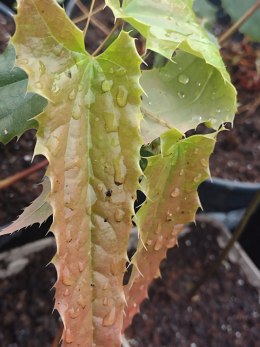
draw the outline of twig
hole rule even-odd
[[[33,173],[48,165],[48,160],[44,160],[40,162],[31,167],[20,172],[14,175],[0,181],[0,190],[4,189],[8,187],[16,182],[21,180],[24,178],[29,176]]]
[[[198,290],[219,267],[236,241],[237,241],[243,232],[251,217],[258,207],[260,202],[260,191],[258,191],[255,195],[253,199],[247,209],[244,215],[235,231],[225,247],[222,251],[219,256],[216,260],[211,266],[202,276],[199,280],[194,286],[188,294],[188,298],[191,299],[195,294]]]
[[[244,15],[227,30],[224,34],[220,36],[219,40],[219,44],[221,45],[229,38],[241,27],[243,23],[247,21],[254,13],[256,11],[260,8],[260,0],[258,0]]]
[[[95,0],[92,0],[89,12],[89,16],[88,16],[86,25],[83,32],[85,39],[86,37],[89,26],[91,18],[93,14],[94,4],[95,6]]]
[[[83,13],[83,14],[77,17],[72,20],[75,23],[73,24],[77,24],[87,19],[89,15],[89,11],[86,12],[88,13]],[[104,5],[99,5],[101,6],[97,7],[95,11],[94,10],[92,15],[93,16],[95,15],[104,10]],[[91,21],[93,20],[93,17],[92,16]]]
[[[99,46],[93,53],[92,56],[96,56],[102,49],[110,39],[115,32],[122,23],[122,21],[121,20],[117,20],[114,26],[110,32]]]

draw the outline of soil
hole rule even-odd
[[[141,306],[141,313],[136,315],[126,334],[132,347],[171,347],[175,346],[184,347],[233,347],[237,346],[246,347],[260,347],[260,322],[259,297],[258,292],[248,283],[246,278],[237,265],[227,260],[204,286],[197,292],[192,301],[187,300],[187,292],[217,256],[220,251],[216,238],[219,232],[217,228],[206,223],[200,223],[189,228],[191,232],[179,240],[179,246],[168,251],[168,257],[161,265],[162,278],[155,280],[149,288],[149,300],[145,300]],[[51,266],[46,266],[54,254],[54,248],[50,247],[30,257],[30,262],[23,271],[16,275],[0,280],[0,297],[5,299],[0,301],[1,326],[0,331],[0,345],[6,347],[58,347],[53,343],[54,339],[58,340],[61,325],[57,311],[52,315],[54,291],[49,291],[56,279],[55,269]],[[0,269],[7,266],[4,262],[0,262]]]

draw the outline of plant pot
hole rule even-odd
[[[218,178],[213,177],[212,180],[208,180],[201,184],[199,188],[199,194],[204,213],[205,212],[227,212],[246,208],[249,204],[253,198],[256,192],[260,190],[260,183],[241,182]]]

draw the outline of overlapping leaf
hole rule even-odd
[[[128,326],[142,301],[147,295],[147,288],[152,279],[159,276],[159,266],[161,261],[166,255],[167,249],[172,247],[176,244],[178,234],[183,228],[184,224],[195,220],[195,214],[200,204],[197,192],[198,185],[209,176],[208,162],[216,141],[212,135],[196,135],[182,140],[182,134],[175,130],[170,130],[162,135],[161,139],[162,147],[162,154],[148,158],[148,165],[144,173],[145,175],[142,183],[142,187],[147,196],[147,200],[140,209],[137,214],[137,224],[140,235],[137,251],[132,260],[134,267],[128,284],[125,291],[128,304],[126,308],[126,314],[124,322],[124,327]]]
[[[37,127],[37,122],[31,119],[42,111],[47,104],[47,101],[42,97],[33,93],[27,93],[27,85],[28,81],[26,73],[22,70],[14,66],[15,58],[15,51],[13,46],[9,44],[4,53],[0,55],[0,142],[6,144],[15,137],[19,137],[23,134],[25,130]]]
[[[123,32],[107,51],[95,59],[85,52],[83,35],[66,17],[64,11],[52,0],[20,0],[18,10],[18,15],[16,19],[17,31],[13,40],[18,54],[18,64],[29,74],[30,88],[38,92],[50,101],[47,108],[37,119],[39,123],[36,153],[44,154],[49,160],[48,176],[51,182],[51,192],[48,200],[52,207],[54,215],[54,222],[51,228],[57,240],[57,253],[55,260],[58,276],[56,287],[56,307],[59,311],[64,323],[63,346],[74,346],[119,347],[121,343],[121,333],[125,300],[122,283],[125,267],[127,243],[131,224],[131,218],[140,171],[139,166],[139,150],[141,143],[139,133],[139,114],[141,90],[139,86],[140,68],[141,61],[136,51],[133,39]]]
[[[142,84],[148,99],[144,96],[143,111],[147,123],[143,131],[144,136],[150,141],[156,137],[149,137],[155,133],[164,131],[168,128],[180,126],[180,130],[186,131],[189,126],[194,128],[202,121],[213,119],[212,126],[217,129],[222,124],[223,120],[232,121],[236,108],[236,93],[223,62],[215,39],[207,33],[205,29],[197,23],[195,15],[192,10],[193,0],[167,0],[163,1],[151,0],[124,0],[121,8],[118,0],[106,0],[107,5],[111,7],[116,17],[125,19],[146,38],[146,47],[171,60],[174,53],[178,49],[185,52],[180,56],[175,58],[179,66],[169,63],[161,73],[157,70],[145,73]],[[214,94],[218,95],[209,110],[208,116],[205,115],[205,110],[209,103],[204,104],[206,93],[210,98],[215,98]],[[163,92],[154,94],[155,89],[151,81],[154,77],[158,88],[162,88]],[[191,90],[195,83],[201,83],[194,99]],[[202,80],[197,73],[197,64],[203,73]],[[182,78],[185,73],[183,82],[178,87],[178,77]],[[186,111],[191,105],[191,110],[187,118],[185,117]],[[219,113],[219,107],[214,106],[219,102],[222,108]],[[190,84],[183,86],[187,80],[191,80]],[[186,100],[185,89],[188,96]],[[146,133],[149,126],[149,134]]]
[[[145,71],[142,73],[141,83],[146,93],[143,97],[142,110],[145,116],[142,126],[142,131],[147,142],[151,142],[154,138],[170,128],[177,128],[181,131],[185,132],[196,127],[199,123],[208,122],[212,128],[217,128],[222,122],[232,122],[236,108],[236,100],[233,87],[228,83],[223,83],[223,79],[220,73],[213,67],[205,63],[202,59],[188,53],[179,51],[174,58],[174,62],[168,62],[164,68]]]
[[[0,236],[12,233],[16,231],[29,226],[35,223],[42,223],[50,217],[52,213],[52,209],[47,200],[51,188],[49,179],[45,178],[42,184],[42,192],[39,197],[34,200],[31,205],[25,208],[23,212],[16,221],[2,230],[0,230]]]

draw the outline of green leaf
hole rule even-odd
[[[178,235],[186,223],[195,221],[195,214],[200,204],[197,191],[199,184],[209,177],[208,161],[214,147],[215,140],[213,135],[197,135],[184,139],[182,138],[183,134],[174,129],[164,133],[161,137],[162,149],[162,154],[148,158],[148,165],[144,173],[144,177],[141,186],[147,197],[147,199],[138,212],[136,221],[140,235],[136,253],[132,259],[134,265],[129,282],[125,290],[128,305],[126,309],[126,314],[124,322],[124,329],[128,326],[142,301],[147,295],[147,288],[152,279],[160,275],[159,270],[159,265],[161,261],[166,255],[167,249],[176,245]]]
[[[222,5],[226,13],[228,13],[231,17],[232,21],[235,22],[241,18],[256,2],[256,0],[236,0],[235,2],[231,0],[222,0]],[[260,41],[260,32],[259,28],[260,16],[260,9],[258,8],[255,12],[239,29],[241,32],[251,37],[252,39],[256,41]]]
[[[234,114],[236,110],[236,100],[234,89],[230,83],[223,83],[223,79],[219,71],[210,65],[205,64],[203,60],[187,53],[178,51],[174,58],[174,62],[168,62],[163,68],[144,71],[141,80],[141,84],[147,94],[143,95],[142,111],[145,117],[142,123],[142,132],[147,142],[151,141],[157,136],[171,128],[176,128],[183,132],[185,132],[196,127],[199,123],[206,122],[210,123],[212,128],[216,129],[224,122],[233,122]]]
[[[225,81],[229,81],[230,79],[220,55],[216,41],[212,42],[212,37],[208,35],[207,31],[197,23],[196,17],[192,9],[193,4],[193,0],[166,0],[162,1],[154,0],[124,0],[121,9],[119,6],[119,1],[115,0],[106,0],[107,5],[111,7],[116,17],[122,18],[128,22],[142,34],[147,40],[146,44],[148,48],[170,59],[177,48],[201,58],[205,60],[207,64],[214,66],[221,74]]]
[[[29,87],[49,100],[47,108],[37,119],[39,126],[35,153],[45,155],[49,161],[48,176],[51,182],[51,191],[48,200],[53,209],[54,221],[51,229],[57,241],[57,252],[54,261],[58,274],[56,286],[56,307],[61,315],[64,325],[63,346],[95,346],[120,347],[125,301],[123,287],[123,275],[125,270],[127,243],[132,224],[131,219],[138,181],[141,172],[139,166],[141,140],[139,132],[140,122],[140,102],[142,90],[139,85],[141,59],[137,53],[134,40],[124,31],[103,54],[94,59],[83,48],[83,35],[66,16],[64,10],[53,0],[24,0],[19,2],[16,20],[17,30],[13,40],[18,54],[17,63],[29,74]]]
[[[25,228],[35,223],[39,223],[41,224],[45,221],[50,217],[52,213],[52,209],[47,200],[48,196],[50,192],[51,188],[50,182],[48,178],[45,178],[42,184],[43,187],[42,192],[39,197],[34,200],[31,205],[25,208],[23,213],[19,216],[17,220],[7,227],[1,230],[0,231],[0,236],[12,233],[23,228]]]
[[[0,107],[0,142],[6,144],[15,137],[20,137],[26,130],[37,127],[37,123],[33,118],[41,112],[47,104],[47,101],[41,96],[31,93],[26,93],[28,80],[26,73],[22,70],[14,66],[15,56],[15,49],[10,43],[2,55],[0,55],[0,101],[1,99]]]
[[[218,46],[215,39],[201,26],[197,23],[195,15],[192,9],[193,0],[167,0],[163,1],[151,0],[124,0],[121,8],[118,0],[106,0],[107,5],[111,7],[116,17],[122,18],[128,22],[135,28],[147,39],[146,44],[148,48],[171,60],[174,52],[178,49],[187,53],[173,58],[178,61],[182,73],[192,81],[185,86],[179,85],[175,78],[182,77],[170,62],[161,73],[154,71],[145,73],[141,83],[145,93],[150,100],[145,99],[143,108],[145,119],[148,115],[147,124],[143,126],[143,136],[151,141],[166,129],[180,126],[179,130],[187,131],[190,126],[195,127],[204,119],[213,120],[212,125],[216,128],[226,119],[232,122],[236,107],[236,91],[230,82],[230,78],[220,55]],[[211,105],[207,116],[205,111],[209,106],[209,99],[203,104],[206,94],[211,97],[213,93],[219,95]],[[196,93],[198,100],[194,99],[190,88],[201,81],[202,85]],[[203,73],[202,80],[196,73],[196,63]],[[157,88],[162,88],[163,92],[154,94],[154,79]],[[189,112],[190,118],[179,119],[187,113],[188,106],[192,108]],[[223,96],[223,91],[227,91],[229,99]],[[167,74],[168,82],[161,81]],[[219,107],[222,116],[218,117],[218,111]],[[182,115],[175,114],[181,109]],[[220,106],[216,106],[216,101],[220,101]],[[185,92],[190,95],[185,99]],[[178,94],[182,100],[178,101]]]

